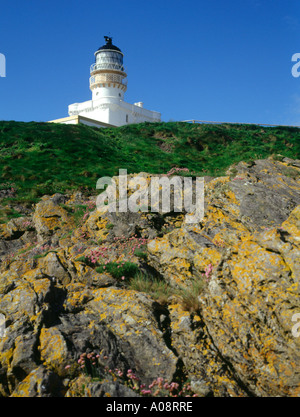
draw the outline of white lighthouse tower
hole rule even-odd
[[[92,93],[92,100],[81,103],[75,103],[68,106],[69,117],[61,119],[53,120],[53,122],[64,123],[83,123],[91,125],[96,125],[100,127],[111,126],[120,126],[128,124],[144,122],[157,122],[161,121],[161,114],[157,112],[145,109],[142,102],[131,104],[124,101],[124,94],[127,89],[127,75],[124,69],[123,62],[123,53],[117,46],[113,45],[111,37],[105,36],[106,44],[100,47],[95,53],[95,63],[90,66],[90,78],[89,82]]]
[[[91,75],[90,80],[90,88],[92,92],[92,99],[94,100],[102,98],[122,100],[124,99],[124,94],[127,88],[127,75],[124,71],[123,62],[123,54],[120,49],[112,44],[112,38],[105,36],[106,44],[98,49],[95,53],[95,63],[91,65],[90,72]]]

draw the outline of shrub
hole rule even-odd
[[[170,296],[175,294],[175,290],[166,282],[162,280],[155,279],[150,275],[140,272],[130,280],[129,284],[129,288],[140,292],[144,292],[148,294],[155,300],[162,304],[167,304],[168,300]]]
[[[213,265],[209,264],[205,269],[205,273],[199,278],[193,278],[191,282],[191,286],[188,288],[181,288],[177,291],[177,295],[181,298],[182,308],[188,311],[191,312],[199,313],[201,308],[201,304],[200,297],[203,291],[205,286],[209,281],[211,277],[213,270]]]
[[[189,288],[181,288],[177,291],[177,295],[179,296],[181,300],[182,308],[187,311],[192,312],[198,313],[199,312],[201,307],[200,300],[200,296],[203,290],[204,286],[204,282],[200,279],[193,279],[191,283],[191,287]]]
[[[135,250],[134,254],[135,256],[144,260],[147,260],[148,255],[147,254],[147,253],[142,251],[138,249],[136,250]]]
[[[130,278],[134,276],[139,270],[138,265],[134,263],[130,262],[121,263],[113,262],[109,262],[105,264],[102,264],[96,268],[96,271],[100,273],[108,272],[110,274],[115,278],[124,280],[126,278]]]

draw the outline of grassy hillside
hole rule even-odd
[[[145,123],[115,128],[99,129],[81,125],[61,125],[47,123],[0,121],[0,190],[11,190],[4,199],[2,194],[2,206],[12,200],[32,202],[43,195],[75,189],[84,189],[95,190],[96,180],[100,177],[106,175],[110,176],[118,174],[118,168],[126,168],[129,173],[144,171],[155,173],[166,173],[173,167],[188,168],[200,175],[222,175],[231,164],[244,160],[257,159],[279,154],[293,158],[300,158],[300,129],[281,127],[265,127],[250,125],[204,125],[175,122],[150,124]]]

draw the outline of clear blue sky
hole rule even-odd
[[[125,95],[125,101],[132,103],[143,100],[145,108],[162,112],[163,121],[194,119],[217,121],[300,125],[300,78],[294,78],[291,73],[292,63],[291,58],[294,53],[300,53],[300,0],[158,0],[116,0],[112,1],[92,0],[87,2],[75,0],[11,0],[6,2],[1,1],[0,16],[0,52],[6,56],[6,78],[0,78],[0,120],[44,121],[67,116],[68,104],[92,99],[89,87],[89,67],[94,61],[94,51],[105,43],[103,36],[108,34],[125,55],[124,62],[128,75],[128,89]]]

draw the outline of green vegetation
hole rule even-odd
[[[191,285],[189,288],[185,289],[186,288],[181,288],[178,292],[178,294],[181,299],[182,308],[187,311],[191,312],[195,312],[197,313],[201,310],[201,306],[200,297],[203,291],[205,284],[204,278],[200,279],[195,278],[191,280]]]
[[[136,291],[143,292],[148,294],[156,301],[162,304],[167,304],[169,297],[176,294],[176,292],[168,283],[163,280],[158,279],[154,278],[150,275],[140,272],[139,272],[130,280],[129,284],[129,288]]]
[[[136,274],[138,273],[139,269],[137,264],[130,262],[126,262],[122,264],[120,264],[116,262],[109,262],[105,264],[102,264],[96,268],[96,271],[100,273],[109,272],[114,278],[119,279],[123,279],[132,277]]]
[[[198,312],[201,308],[200,297],[210,277],[211,271],[207,274],[206,279],[204,275],[203,277],[191,280],[189,288],[187,288],[180,286],[176,289],[171,286],[165,281],[151,276],[142,272],[138,272],[129,282],[129,288],[137,291],[146,293],[161,304],[168,304],[170,296],[175,296],[180,302],[183,309],[190,312]]]
[[[137,249],[136,249],[134,253],[135,256],[146,261],[148,257],[147,253],[141,250]]]
[[[101,177],[117,175],[119,169],[127,169],[128,173],[148,172],[153,173],[166,173],[175,168],[187,168],[198,175],[223,175],[229,166],[242,160],[246,161],[276,155],[296,158],[300,158],[300,129],[290,127],[266,127],[238,124],[204,125],[179,122],[159,123],[144,123],[116,128],[100,129],[82,125],[63,125],[47,123],[0,121],[0,190],[6,190],[1,204],[9,204],[14,201],[29,203],[36,202],[42,195],[77,190],[95,192],[96,180]]]
[[[13,208],[8,207],[4,207],[1,211],[0,209],[0,224],[3,223],[7,223],[9,220],[23,216],[19,213]]]

